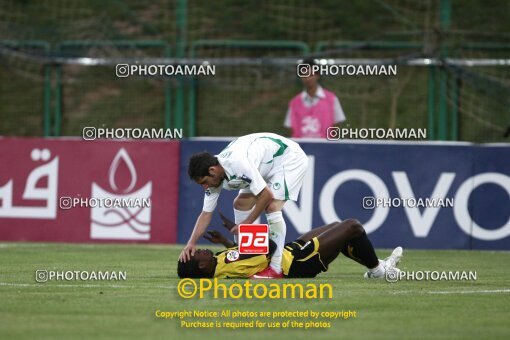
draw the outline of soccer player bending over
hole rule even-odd
[[[188,172],[190,178],[203,187],[205,191],[203,209],[197,220],[192,233],[186,246],[182,251],[179,258],[180,262],[186,262],[194,255],[197,241],[203,236],[210,222],[222,188],[228,190],[240,190],[233,203],[235,220],[235,224],[252,224],[264,211],[270,228],[270,238],[275,242],[276,247],[269,266],[262,272],[257,274],[254,278],[281,278],[282,259],[283,249],[285,244],[286,226],[282,213],[283,206],[289,200],[297,201],[307,168],[308,159],[306,155],[296,142],[272,133],[256,133],[237,138],[217,155],[212,155],[206,152],[199,153],[192,156],[189,161]],[[237,225],[230,229],[234,234],[237,230]]]
[[[357,220],[349,219],[342,222],[336,222],[313,229],[303,235],[293,242],[286,244],[283,252],[282,271],[286,278],[313,278],[319,273],[327,271],[329,265],[340,253],[368,268],[364,278],[383,278],[388,269],[397,270],[396,267],[402,256],[402,247],[395,248],[390,256],[384,260],[379,260],[371,243],[367,236],[363,227]],[[214,243],[221,243],[228,249],[214,254],[210,249],[198,249],[188,262],[178,262],[177,271],[179,278],[250,278],[267,268],[270,258],[276,247],[274,242],[270,240],[270,251],[268,255],[252,254],[239,254],[237,246],[217,231],[209,231],[204,237]],[[228,229],[235,224],[222,217],[224,224]]]

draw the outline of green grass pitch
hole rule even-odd
[[[510,291],[509,274],[510,252],[472,251],[404,250],[404,257],[400,266],[403,270],[477,271],[477,281],[408,281],[391,284],[381,280],[363,280],[364,268],[341,255],[330,267],[329,271],[312,280],[284,280],[293,283],[330,283],[333,287],[333,298],[318,300],[294,299],[278,300],[236,299],[183,299],[177,294],[176,260],[182,246],[41,244],[29,243],[0,243],[0,339],[64,338],[185,339],[285,339],[308,338],[319,339],[394,338],[510,339]],[[331,320],[329,329],[211,329],[182,329],[178,319],[162,319],[155,316],[155,310],[169,311],[196,310],[219,311],[331,311],[356,310],[357,318]],[[35,273],[37,269],[95,271],[127,271],[127,281],[54,281],[43,283],[35,283]],[[379,258],[387,257],[389,250],[378,250]],[[224,280],[227,285],[245,280]],[[248,318],[231,321],[252,321]]]

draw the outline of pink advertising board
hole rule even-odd
[[[179,141],[88,141],[73,139],[14,138],[0,138],[0,241],[86,242],[130,242],[153,243],[175,243],[177,238],[178,182],[179,176]]]

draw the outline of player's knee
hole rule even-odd
[[[272,213],[274,212],[279,211],[277,206],[275,204],[271,203],[266,207],[266,213]]]
[[[356,219],[348,219],[343,222],[347,225],[347,226],[354,237],[356,237],[362,235],[365,231],[361,223]]]
[[[266,208],[266,213],[274,213],[272,212],[282,211],[285,201],[277,200],[272,200],[272,201]]]

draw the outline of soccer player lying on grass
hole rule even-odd
[[[364,278],[383,278],[388,268],[395,268],[402,256],[402,248],[398,246],[386,260],[379,260],[372,245],[359,221],[353,219],[349,219],[342,222],[336,222],[313,229],[303,235],[293,242],[286,244],[283,255],[282,268],[283,274],[288,278],[314,278],[317,274],[328,271],[328,266],[341,252],[347,257],[368,268]],[[256,254],[239,254],[236,244],[225,238],[219,231],[208,231],[204,238],[214,243],[221,243],[228,249],[214,254],[210,249],[198,249],[188,262],[178,262],[178,277],[183,278],[249,278],[267,267],[276,246],[273,241],[269,240],[269,254],[264,255]],[[235,225],[221,214],[225,228],[229,229]]]

